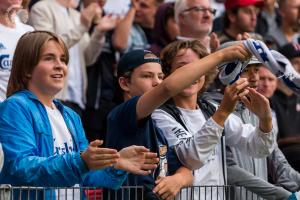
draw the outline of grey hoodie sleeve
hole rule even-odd
[[[290,191],[294,192],[299,190],[300,188],[300,173],[293,169],[290,165],[286,159],[284,155],[278,147],[277,144],[274,150],[271,155],[267,157],[268,165],[268,172],[271,177],[276,185],[278,185],[288,189]]]
[[[231,151],[227,149],[226,152],[227,170],[228,184],[231,185],[238,186],[242,186],[246,189],[243,190],[242,187],[238,187],[234,188],[239,191],[234,194],[241,195],[245,195],[245,192],[242,192],[247,190],[258,195],[259,196],[265,199],[275,200],[287,200],[291,194],[292,193],[288,191],[281,187],[275,186],[264,180],[256,176],[241,168],[235,163],[233,155]]]

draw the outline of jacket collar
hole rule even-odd
[[[26,95],[28,98],[33,100],[34,101],[38,102],[43,105],[41,102],[34,93],[29,90],[22,90],[17,93],[20,93]],[[61,100],[55,99],[54,98],[53,102],[58,109],[59,111],[63,112],[64,110],[63,104],[59,101]]]

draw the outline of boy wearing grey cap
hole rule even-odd
[[[227,147],[226,160],[227,158],[228,183],[234,185],[242,186],[251,191],[266,199],[297,199],[295,195],[288,191],[280,187],[276,187],[268,182],[268,170],[275,183],[286,186],[291,191],[295,191],[294,182],[299,176],[288,164],[285,158],[275,143],[273,152],[268,158],[268,167],[266,158],[255,158],[247,155],[238,149],[231,146],[230,143],[226,143],[232,147]],[[259,76],[258,71],[261,64],[256,58],[252,57],[251,61],[243,65],[242,70],[238,73],[225,73],[226,69],[225,68],[221,69],[220,80],[223,84],[227,84],[234,80],[236,75],[248,79],[250,88],[251,86],[255,91],[258,85]],[[243,104],[239,104],[234,114],[242,120],[244,124],[249,123],[257,126],[260,120],[263,120],[254,115],[253,111],[246,108]],[[241,188],[236,188],[236,191],[232,193],[231,199],[260,199],[260,197],[256,197],[256,195],[250,195],[245,191],[240,191]],[[235,130],[232,129],[228,129],[225,124],[225,134]],[[257,110],[261,110],[258,106]],[[228,65],[224,67],[231,66]]]

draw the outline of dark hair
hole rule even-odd
[[[166,76],[170,75],[172,67],[173,62],[175,57],[178,56],[179,51],[184,50],[190,49],[197,54],[199,58],[202,58],[208,55],[209,55],[205,46],[198,40],[186,40],[184,41],[176,41],[172,43],[171,43],[163,49],[161,55],[162,69]],[[213,81],[217,73],[217,67],[215,67],[207,72],[205,75],[205,82],[200,92],[200,93],[204,92]]]
[[[18,91],[23,89],[27,89],[28,86],[29,76],[37,65],[40,59],[41,55],[41,51],[44,44],[51,40],[57,42],[64,52],[66,59],[66,64],[68,64],[69,59],[69,55],[68,50],[64,42],[59,36],[54,33],[46,31],[32,31],[34,32],[29,32],[23,35],[19,40],[17,44],[15,52],[13,57],[11,73],[8,83],[6,96],[9,97],[14,93]]]
[[[231,23],[229,19],[228,15],[231,14],[237,15],[239,8],[237,7],[238,8],[234,8],[230,10],[225,11],[224,15],[223,16],[223,29],[229,28],[229,27]]]

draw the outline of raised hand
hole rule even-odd
[[[241,97],[243,97],[248,94],[249,90],[245,88],[247,88],[249,84],[246,78],[241,78],[231,85],[227,86],[225,89],[223,98],[221,103],[219,107],[212,117],[216,123],[217,123],[221,126],[224,126],[225,121],[231,112],[232,113],[235,109],[235,107],[238,101]]]
[[[119,16],[115,16],[111,14],[107,15],[106,15],[102,17],[102,18],[98,20],[98,23],[96,27],[99,31],[104,32],[109,31],[115,28],[120,21],[120,17]]]
[[[261,119],[272,117],[271,112],[269,101],[268,99],[254,89],[252,88],[248,88],[249,92],[248,95],[241,98],[242,101],[248,109],[254,113]]]
[[[268,99],[254,89],[252,88],[248,88],[249,92],[246,96],[241,97],[241,100],[245,105],[248,109],[257,115],[260,121],[260,129],[265,132],[270,132],[272,128],[272,117],[270,105]]]
[[[134,145],[124,148],[120,151],[119,152],[120,157],[117,163],[113,166],[117,169],[128,171],[128,172],[140,175],[148,175],[153,170],[157,167],[157,164],[159,160],[156,153],[149,152],[149,149],[146,148],[142,146],[137,146]]]
[[[242,33],[244,34],[238,34],[236,38],[236,40],[239,40],[237,41],[242,40],[246,40],[250,38],[251,38],[249,33],[247,32]]]
[[[221,63],[229,62],[235,60],[240,60],[242,61],[250,59],[252,55],[242,43],[241,41],[240,43],[230,46],[226,48],[221,49],[216,52],[217,53],[221,56],[222,61]]]
[[[210,34],[210,46],[211,52],[214,52],[219,49],[220,45],[220,42],[217,35],[213,32],[213,33]]]
[[[83,159],[90,170],[94,170],[101,169],[107,167],[112,166],[116,163],[117,163],[119,157],[120,157],[117,151],[118,150],[106,148],[100,148],[99,145],[100,147],[103,143],[103,141],[99,140],[95,140],[90,143],[86,151],[82,152],[81,155],[82,159]]]
[[[233,112],[238,101],[241,98],[249,93],[249,90],[245,88],[247,88],[249,84],[249,83],[246,78],[240,78],[240,79],[233,83],[233,84],[226,87],[224,92],[224,96],[219,108],[220,109],[221,109],[225,112],[229,113]]]
[[[90,27],[93,21],[96,22],[100,19],[101,19],[102,14],[102,10],[100,6],[96,3],[94,2],[90,4],[85,8],[81,11],[81,23],[85,25],[86,27]]]

